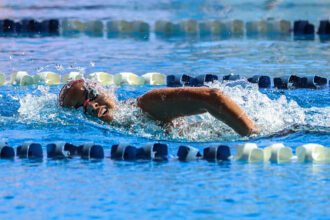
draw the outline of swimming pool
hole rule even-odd
[[[140,116],[137,109],[123,108],[116,122],[109,125],[89,119],[78,111],[60,109],[57,104],[57,96],[61,86],[36,85],[25,87],[6,86],[0,87],[0,142],[7,141],[9,145],[16,147],[26,141],[41,143],[45,149],[46,144],[58,141],[70,142],[77,145],[92,141],[103,146],[107,158],[114,143],[129,143],[138,147],[148,142],[159,142],[169,144],[169,162],[141,161],[116,161],[106,158],[102,160],[83,160],[78,157],[68,160],[52,160],[45,157],[42,161],[25,159],[1,160],[0,201],[1,199],[0,216],[7,219],[26,218],[108,218],[123,219],[140,217],[147,218],[253,218],[296,219],[301,218],[328,219],[330,214],[329,203],[330,163],[302,163],[295,161],[281,164],[265,163],[228,162],[210,163],[204,160],[186,163],[177,161],[175,157],[178,147],[183,144],[194,146],[200,150],[214,143],[227,144],[235,156],[237,144],[252,142],[263,148],[273,143],[283,143],[294,150],[299,146],[308,143],[318,143],[330,148],[330,100],[329,87],[318,90],[303,89],[291,90],[261,89],[243,79],[235,82],[209,84],[209,86],[223,90],[242,106],[263,130],[262,134],[248,138],[238,136],[230,129],[207,114],[189,118],[189,123],[202,120],[202,124],[192,128],[185,121],[183,132],[175,131],[168,135],[155,123]],[[0,50],[1,71],[9,78],[11,73],[21,70],[27,71],[31,74],[44,71],[53,71],[62,75],[72,71],[79,71],[87,75],[92,72],[103,71],[113,74],[120,72],[132,72],[139,75],[156,71],[164,74],[185,73],[196,76],[202,73],[215,73],[222,76],[233,72],[246,78],[258,74],[274,77],[287,74],[310,75],[330,76],[329,41],[321,43],[316,34],[314,40],[296,41],[291,35],[285,39],[260,38],[243,36],[224,39],[205,39],[177,36],[162,38],[151,32],[148,38],[117,37],[90,37],[85,35],[48,37],[0,37]],[[316,25],[320,19],[327,19],[329,4],[325,1],[316,1],[312,4],[304,1],[268,1],[259,3],[235,1],[222,2],[201,0],[197,1],[159,1],[155,2],[124,1],[117,3],[82,1],[78,4],[65,1],[10,1],[1,4],[2,16],[17,19],[31,17],[40,19],[55,18],[100,19],[105,21],[112,19],[141,19],[151,24],[160,19],[175,21],[190,18],[198,20],[209,19],[240,19],[246,21],[271,17],[291,20],[307,19]],[[164,86],[114,86],[118,100],[137,97],[154,88]]]

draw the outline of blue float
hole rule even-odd
[[[234,74],[231,74],[223,76],[223,80],[226,81],[232,81],[239,80],[240,79],[240,75]]]
[[[185,146],[181,145],[178,150],[177,155],[179,160],[182,161],[192,161],[200,159],[202,156],[198,149],[190,146]]]
[[[6,158],[6,159],[10,158],[14,158],[15,156],[15,152],[13,148],[11,147],[6,143],[0,143],[0,157],[1,159]]]
[[[99,145],[95,145],[94,143],[85,143],[85,144],[78,147],[79,148],[78,151],[83,159],[103,159],[104,157],[104,151],[103,147]]]
[[[120,160],[136,160],[137,154],[137,148],[131,145],[127,144],[114,144],[116,145],[112,145],[111,151],[110,155],[111,159]]]
[[[56,142],[58,143],[53,143],[49,144],[46,146],[47,150],[47,157],[50,158],[57,158],[61,159],[71,157],[75,155],[77,155],[78,148],[74,145],[68,143],[62,142]]]
[[[301,88],[303,84],[302,79],[299,77],[295,75],[284,75],[286,76],[276,77],[274,79],[274,87],[278,88],[279,89],[286,89],[297,88]]]
[[[248,81],[251,83],[257,83],[259,88],[270,88],[271,86],[271,80],[269,76],[264,76],[256,75],[250,78],[248,78]]]
[[[210,162],[223,161],[227,161],[231,155],[229,146],[223,145],[213,145],[209,147],[208,147],[203,150],[203,159],[204,159]]]
[[[194,83],[194,78],[188,75],[184,74],[180,75],[176,74],[177,75],[168,75],[167,78],[167,86],[170,87],[190,86],[190,85]]]
[[[138,149],[137,154],[137,159],[152,160],[159,161],[163,161],[168,159],[168,146],[167,144],[157,143],[149,143],[151,144],[147,144],[142,147]]]
[[[43,156],[43,152],[42,147],[40,144],[31,142],[26,142],[19,146],[17,147],[16,151],[16,155],[21,158],[42,158]]]

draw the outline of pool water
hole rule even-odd
[[[330,179],[330,163],[300,163],[295,160],[284,164],[264,163],[227,162],[211,163],[204,160],[186,163],[177,161],[176,154],[178,147],[183,144],[194,146],[201,150],[214,143],[227,144],[235,156],[237,144],[252,142],[263,148],[273,143],[281,143],[295,150],[299,145],[316,142],[330,148],[330,100],[329,87],[319,90],[299,89],[295,90],[259,89],[245,79],[256,74],[268,75],[272,77],[288,74],[307,75],[319,75],[330,79],[330,42],[320,42],[317,35],[313,41],[295,41],[290,37],[286,39],[252,38],[205,39],[186,37],[161,38],[152,32],[144,38],[118,38],[78,36],[70,37],[0,38],[0,72],[4,72],[8,80],[14,71],[24,70],[32,74],[43,71],[53,71],[62,75],[72,71],[80,71],[86,75],[96,71],[104,71],[113,74],[120,72],[133,72],[139,75],[156,71],[164,74],[187,73],[193,76],[203,73],[215,73],[221,75],[232,73],[240,74],[243,79],[236,82],[207,84],[209,87],[221,89],[241,106],[262,130],[262,134],[249,137],[240,137],[227,126],[207,114],[187,118],[179,122],[182,126],[168,134],[155,122],[151,121],[138,109],[128,105],[120,105],[114,122],[107,124],[87,117],[78,111],[61,109],[56,102],[61,86],[36,85],[27,87],[0,86],[0,142],[4,141],[15,147],[26,141],[40,142],[45,149],[46,144],[58,141],[70,142],[76,145],[92,141],[105,147],[106,158],[102,160],[83,160],[78,157],[67,160],[51,160],[44,156],[43,160],[0,160],[0,218],[5,219],[29,218],[44,219],[80,218],[87,219],[109,218],[120,219],[139,218],[218,218],[329,219]],[[31,17],[36,18],[77,18],[82,20],[91,19],[141,19],[151,24],[160,19],[178,20],[192,18],[199,20],[208,19],[232,19],[239,18],[245,21],[270,17],[289,19],[307,19],[316,25],[320,19],[328,18],[329,3],[320,0],[313,3],[302,1],[272,1],[243,3],[239,1],[170,1],[144,2],[136,1],[106,2],[82,1],[78,4],[65,1],[21,1],[0,2],[1,16],[13,18]],[[109,159],[111,145],[124,142],[140,147],[147,142],[159,142],[169,144],[169,162],[138,161],[134,162],[116,161]],[[152,89],[164,86],[121,86],[108,88],[121,100],[137,97]]]

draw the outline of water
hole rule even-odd
[[[243,108],[262,130],[262,134],[249,138],[237,136],[228,126],[215,120],[208,114],[187,118],[181,127],[168,135],[154,122],[146,119],[139,109],[122,105],[115,121],[109,125],[86,117],[78,111],[60,109],[57,104],[57,95],[62,86],[0,87],[0,141],[6,141],[12,146],[17,146],[25,141],[35,141],[43,145],[60,140],[78,144],[92,141],[104,147],[107,158],[110,154],[111,144],[127,142],[139,147],[144,143],[159,141],[170,145],[170,162],[119,162],[106,158],[101,161],[89,161],[78,158],[62,161],[52,160],[32,161],[20,159],[10,160],[0,160],[1,171],[0,192],[0,216],[5,219],[30,218],[42,219],[47,218],[108,218],[123,219],[140,217],[149,218],[253,218],[296,219],[301,218],[328,219],[330,214],[328,206],[329,195],[330,163],[299,163],[295,161],[283,164],[261,163],[250,164],[237,162],[213,163],[202,161],[187,163],[177,162],[175,156],[180,144],[188,144],[201,150],[213,143],[229,144],[233,156],[239,143],[253,142],[263,147],[280,142],[293,149],[305,143],[318,143],[330,148],[330,101],[329,88],[321,90],[259,90],[244,79],[238,82],[226,84],[213,83],[208,86],[221,89],[230,96]],[[63,74],[77,70],[87,74],[96,71],[105,71],[113,74],[124,71],[130,71],[140,75],[150,71],[157,71],[165,74],[184,73],[195,75],[202,73],[216,73],[222,75],[233,72],[248,77],[257,74],[276,76],[287,74],[309,75],[316,74],[330,78],[329,42],[320,42],[317,36],[314,41],[295,41],[290,36],[286,39],[250,38],[207,39],[184,37],[161,38],[152,33],[144,38],[95,38],[86,36],[30,38],[0,38],[0,71],[5,73],[8,80],[13,71],[25,70],[32,74],[47,70]],[[238,1],[219,2],[215,1],[175,1],[141,2],[137,1],[107,2],[82,1],[78,4],[65,1],[9,1],[0,5],[3,17],[20,18],[30,16],[34,18],[62,18],[73,17],[81,19],[143,19],[151,24],[158,19],[168,19],[175,21],[187,18],[202,19],[230,19],[239,18],[244,21],[270,17],[293,20],[303,18],[317,24],[319,20],[328,17],[328,1],[316,1],[312,3],[300,1],[273,1],[242,3]],[[137,97],[156,87],[124,87],[113,88],[119,100]]]

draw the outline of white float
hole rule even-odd
[[[178,24],[176,24],[166,20],[158,20],[155,24],[154,31],[158,33],[169,34],[179,33],[180,31],[180,25]]]
[[[84,26],[85,26],[85,32],[93,34],[102,35],[103,35],[103,31],[104,27],[102,21],[98,20],[94,20],[90,21],[87,21]]]
[[[132,85],[144,85],[144,78],[141,77],[133,73],[129,72],[122,72],[113,76],[113,80],[114,84],[119,85],[123,84]]]
[[[166,83],[166,75],[156,72],[149,72],[151,73],[147,73],[141,76],[144,78],[145,81],[145,84],[150,85],[165,85]]]
[[[237,146],[237,149],[236,160],[240,161],[255,162],[259,162],[268,161],[270,158],[270,153],[269,151],[265,151],[262,149],[257,147],[257,145],[253,143],[245,143],[247,144],[242,144]]]
[[[290,21],[285,20],[281,20],[279,21],[271,21],[268,23],[269,27],[269,31],[280,33],[290,33],[291,31],[291,25]]]
[[[270,155],[270,161],[278,163],[285,162],[287,162],[291,160],[293,156],[292,151],[292,149],[288,147],[285,147],[283,144],[279,143],[277,144],[273,144],[265,148],[264,151],[265,153]]]
[[[0,73],[0,86],[2,86],[6,84],[6,82],[5,75],[2,73]]]
[[[198,25],[197,21],[192,19],[190,19],[186,20],[180,21],[179,25],[180,27],[180,32],[188,33],[189,34],[193,34],[197,33],[198,29]]]
[[[84,32],[86,28],[85,23],[75,19],[74,20],[70,19],[64,19],[62,22],[62,31],[65,32]]]
[[[149,24],[143,21],[142,21],[136,20],[138,21],[133,21],[132,24],[132,31],[138,33],[149,33],[150,28]]]
[[[95,73],[91,73],[88,77],[90,79],[96,80],[102,84],[102,85],[106,86],[113,85],[113,75],[110,74],[105,72],[93,72]]]
[[[81,79],[83,77],[81,73],[79,72],[70,72],[70,73],[63,76],[63,82],[65,83],[69,81]]]
[[[296,153],[298,160],[298,161],[302,162],[307,161],[326,162],[330,162],[330,149],[318,144],[306,144],[301,146],[296,149]]]
[[[200,23],[199,24],[199,30],[201,34],[205,33],[220,34],[224,34],[226,30],[226,28],[225,24],[218,20],[214,20],[212,21],[204,21]]]
[[[28,86],[34,84],[34,82],[33,77],[28,74],[28,72],[24,71],[19,71],[17,72],[12,74],[11,77],[10,83],[13,85],[22,86]]]
[[[61,79],[60,75],[57,74],[53,72],[41,72],[34,75],[34,83],[45,83],[49,85],[59,84],[61,83]]]
[[[248,34],[251,33],[265,33],[269,32],[269,26],[267,21],[263,20],[258,20],[256,21],[250,21],[246,23],[246,31]]]
[[[124,20],[112,20],[107,22],[107,32],[116,32],[129,33],[133,32],[133,27],[132,22],[131,22]]]
[[[244,32],[244,25],[243,21],[236,19],[234,20],[225,22],[224,25],[225,23],[225,28],[228,33],[237,34],[243,34]]]
[[[246,32],[249,33],[290,33],[291,29],[291,25],[290,21],[285,20],[275,21],[269,20],[271,21],[262,20],[258,20],[260,21],[250,21],[246,23]]]
[[[249,33],[257,33],[258,31],[258,21],[247,21],[245,27],[246,25],[246,31],[247,35]]]
[[[172,26],[173,24],[169,21],[163,20],[159,20],[155,22],[154,30],[155,32],[164,33],[171,33],[172,31]]]

